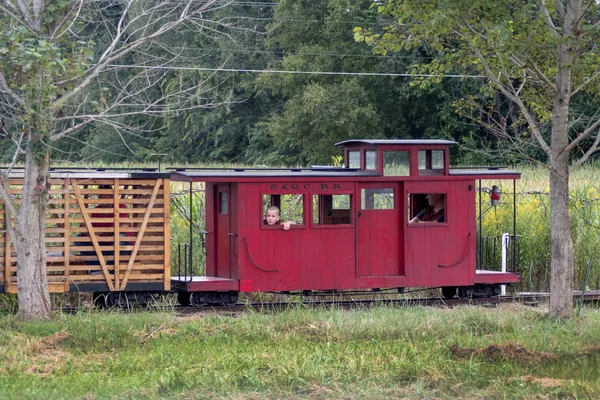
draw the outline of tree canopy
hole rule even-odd
[[[503,140],[510,142],[512,151],[520,151],[530,156],[539,148],[550,173],[552,242],[551,314],[567,317],[572,312],[573,252],[568,211],[570,172],[598,151],[600,119],[600,50],[597,45],[600,38],[600,4],[594,0],[546,0],[457,1],[437,0],[424,2],[415,0],[390,0],[377,6],[379,12],[393,18],[393,22],[379,31],[369,27],[355,29],[355,39],[371,44],[379,54],[425,49],[435,55],[430,61],[413,65],[414,72],[431,76],[422,80],[424,86],[436,83],[444,74],[461,73],[480,76],[486,80],[480,91],[459,99],[454,103],[457,109]]]

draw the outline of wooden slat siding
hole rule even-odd
[[[47,251],[61,256],[47,256],[47,267],[50,292],[67,292],[71,283],[106,282],[109,287],[111,282],[118,291],[123,284],[123,278],[129,268],[128,282],[162,282],[161,287],[170,288],[170,279],[169,180],[149,180],[121,179],[116,182],[114,178],[106,179],[81,179],[61,178],[51,180],[51,205],[46,211],[46,237]],[[5,236],[0,238],[0,280],[6,281],[12,292],[17,292],[16,259]],[[108,199],[95,199],[98,192],[97,186],[105,184],[111,185],[119,191]],[[102,211],[108,213],[112,218],[96,218],[92,216],[94,209],[89,207],[99,204],[106,204]],[[20,203],[21,188],[11,180],[11,189]],[[126,239],[136,242],[121,244],[120,235],[123,231],[132,236]],[[90,226],[98,222],[112,223],[118,228]],[[115,260],[115,280],[111,275],[108,282],[105,270],[112,274],[112,260]],[[102,245],[102,233],[113,235],[106,245]],[[125,226],[125,217],[121,218],[121,212],[129,214],[127,221],[137,226]],[[0,225],[6,225],[3,215],[6,211],[0,208]],[[101,264],[92,266],[84,264],[91,259]],[[114,250],[114,256],[99,255],[103,252]],[[78,255],[80,251],[93,252],[88,256]],[[122,255],[118,251],[131,251],[132,255]],[[74,242],[82,242],[82,246],[74,246]],[[103,273],[91,275],[92,271]],[[84,233],[86,236],[71,236]],[[137,253],[133,252],[137,243]],[[127,208],[120,208],[123,203]],[[152,195],[158,189],[157,195]]]
[[[68,284],[69,280],[70,258],[70,224],[69,220],[70,214],[70,202],[69,183],[69,179],[64,179],[63,186],[63,197],[64,211],[63,215],[64,217],[64,235],[65,239],[64,246],[64,253],[63,251],[64,259],[65,283]]]
[[[9,224],[11,224],[11,216],[7,209],[5,204],[4,209],[4,218],[5,222],[4,229],[5,230],[4,237],[4,269],[5,291],[8,292],[11,290],[11,279],[10,281],[11,273],[11,243],[9,229]]]
[[[88,213],[89,211],[85,206],[79,189],[78,184],[74,178],[72,184],[80,209],[86,225],[88,229],[89,235],[93,243],[96,253],[101,265],[107,285],[111,292],[115,290],[113,282],[108,270],[105,260],[99,245]]]
[[[3,209],[1,211],[3,222],[0,228],[4,231],[3,236],[3,247],[4,255],[1,261],[3,269],[2,277],[3,277],[5,289],[9,284],[9,272],[10,245],[9,238],[10,234],[8,231],[8,214],[6,204],[0,200],[3,205]]]
[[[113,252],[114,256],[114,287],[118,290],[120,286],[119,282],[120,248],[120,218],[119,183],[119,179],[115,179],[113,189],[113,198],[114,220],[114,248]]]
[[[144,232],[152,211],[158,192],[163,181],[163,179],[158,179],[155,183],[154,189],[149,203],[146,212],[144,219],[140,228],[136,242],[133,249],[129,263],[121,284],[120,290],[124,290],[128,281],[130,273],[138,251],[139,250]]]
[[[163,267],[164,273],[164,290],[171,290],[171,257],[170,234],[170,179],[163,179],[163,202],[164,200],[163,210],[164,220],[163,224],[164,246],[164,263]]]

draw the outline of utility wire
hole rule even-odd
[[[430,77],[455,78],[485,78],[481,75],[446,74],[448,75],[436,74],[421,74],[399,73],[362,72],[348,72],[326,71],[294,71],[278,70],[256,69],[213,68],[201,67],[158,66],[128,65],[120,65],[110,64],[109,67],[117,69],[122,69],[126,68],[135,69],[156,69],[171,70],[194,71],[227,72],[267,73],[278,74],[293,74],[316,75],[333,75],[356,76],[378,76],[401,77],[421,77],[425,78]]]
[[[353,57],[362,58],[383,58],[392,61],[402,59],[432,60],[436,57],[418,56],[403,56],[397,55],[391,56],[387,55],[367,54],[339,53],[327,53],[305,52],[298,52],[278,51],[254,49],[246,49],[232,48],[234,49],[207,47],[208,48],[196,47],[171,47],[170,45],[169,49],[174,51],[195,50],[202,52],[212,52],[235,53],[248,53],[267,54],[289,56],[307,56],[330,57],[338,57],[349,58]]]

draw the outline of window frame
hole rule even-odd
[[[356,208],[355,199],[356,191],[345,190],[338,192],[333,193],[331,192],[311,192],[309,201],[310,207],[310,225],[311,229],[343,229],[352,228],[355,226],[356,214]],[[312,200],[314,196],[323,196],[323,195],[327,196],[328,195],[346,195],[350,196],[349,205],[350,203],[350,224],[332,224],[314,223],[314,213],[313,204]],[[317,216],[318,219],[318,213]]]
[[[393,187],[380,187],[372,188],[368,187],[360,188],[359,195],[358,203],[358,207],[359,211],[383,211],[396,210],[397,206],[397,198],[398,192],[397,188]],[[367,190],[375,190],[378,189],[392,189],[393,198],[392,207],[390,208],[363,208],[363,192]]]
[[[381,151],[381,176],[385,178],[403,178],[411,176],[413,174],[412,161],[412,153],[411,149],[386,149]],[[407,165],[408,170],[407,174],[403,175],[390,175],[386,174],[386,153],[398,153],[400,152],[407,153]]]
[[[417,170],[419,176],[429,176],[446,175],[446,165],[447,151],[444,149],[419,149],[417,152]],[[433,153],[438,151],[442,153],[442,163],[441,168],[433,168],[433,161],[434,157]],[[420,168],[420,156],[424,151],[425,155],[425,168]],[[427,168],[429,164],[431,168]]]
[[[406,221],[406,225],[411,228],[418,227],[443,227],[449,225],[450,213],[448,212],[449,194],[447,191],[435,191],[425,192],[420,190],[418,191],[407,191],[406,206],[405,214],[407,218]],[[413,215],[411,214],[412,200],[412,196],[416,195],[423,196],[422,200],[419,203],[427,204],[426,196],[431,193],[436,194],[444,194],[444,222],[428,221],[422,221],[418,223],[409,223],[420,211],[418,211]]]
[[[298,195],[302,196],[302,214],[303,222],[299,223],[295,221],[293,221],[297,223],[290,225],[290,230],[306,229],[309,224],[307,224],[307,199],[310,193],[304,192],[267,192],[269,191],[262,192],[261,190],[260,197],[260,205],[261,209],[260,218],[260,230],[283,230],[281,222],[285,222],[280,219],[280,224],[275,225],[271,225],[265,224],[265,217],[266,209],[264,209],[264,197],[267,196],[275,196],[294,195]],[[280,217],[282,213],[281,206],[281,197],[279,201]],[[272,199],[271,204],[273,205]]]
[[[348,150],[347,153],[347,168],[352,169],[357,169],[362,170],[363,165],[362,164],[363,152],[362,148],[357,150]],[[352,167],[351,165],[351,161],[350,154],[353,153],[358,153],[358,167]]]

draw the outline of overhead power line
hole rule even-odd
[[[478,75],[450,74],[445,75],[439,74],[421,74],[399,73],[362,72],[348,72],[326,71],[297,71],[258,69],[245,69],[223,68],[193,67],[167,66],[154,66],[132,65],[117,65],[113,64],[108,66],[112,68],[151,69],[157,69],[191,71],[226,72],[268,73],[279,74],[293,74],[316,75],[335,75],[358,76],[377,76],[400,77],[413,77],[428,78],[432,77],[455,78],[484,78],[484,76]]]

